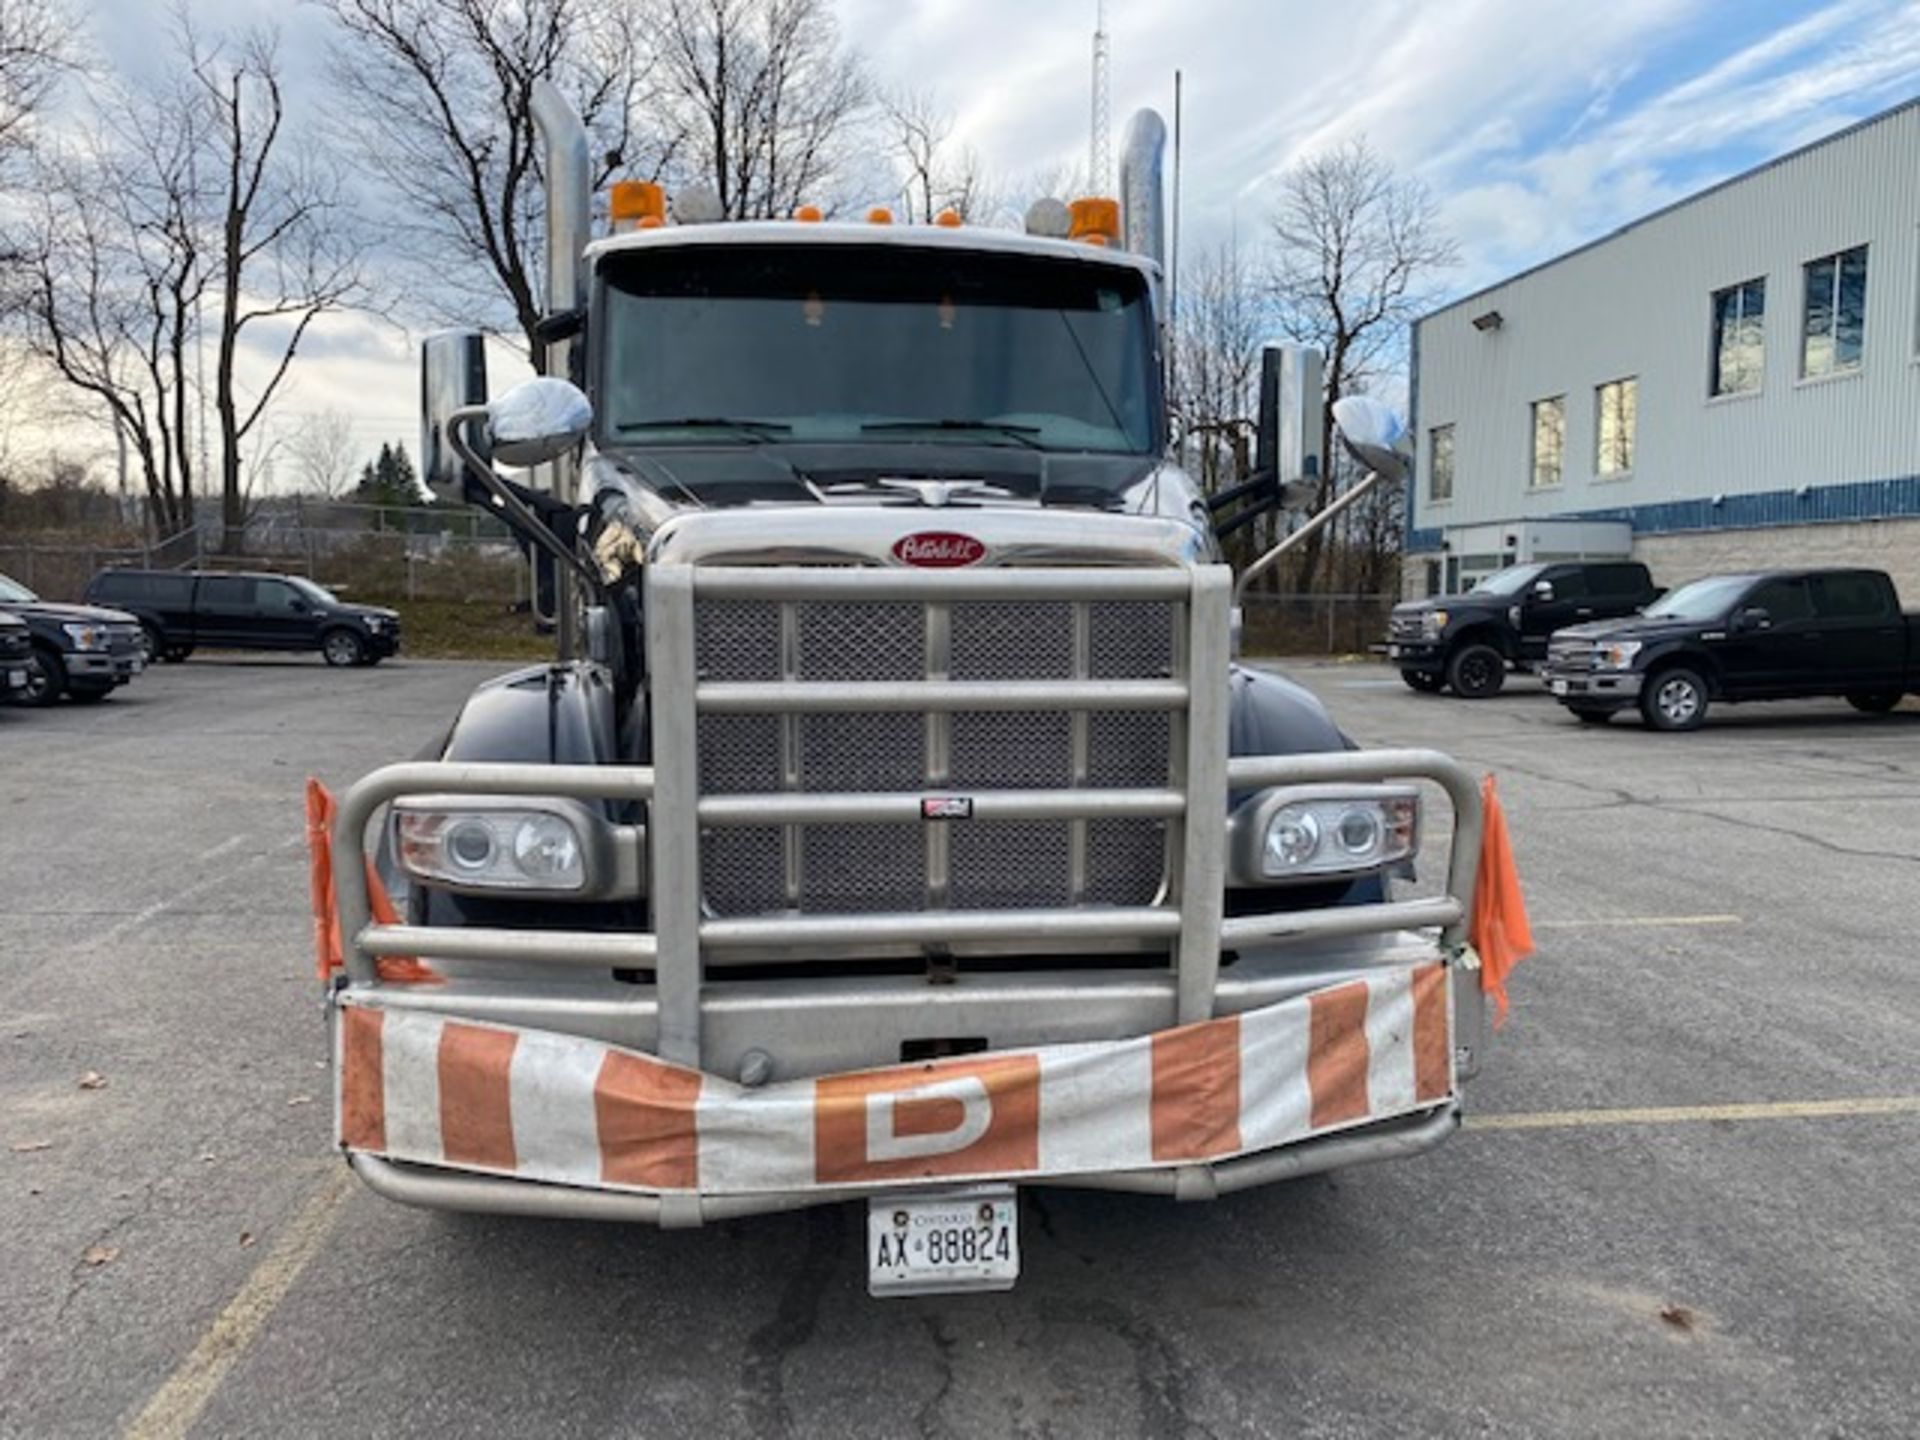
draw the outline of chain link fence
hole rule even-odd
[[[1399,596],[1375,594],[1278,594],[1248,594],[1243,603],[1242,653],[1251,656],[1311,656],[1365,654],[1385,640],[1390,613]]]

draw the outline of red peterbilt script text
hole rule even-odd
[[[892,548],[893,556],[902,563],[923,568],[955,568],[974,564],[984,558],[987,549],[984,543],[971,536],[953,532],[922,532],[902,537]]]

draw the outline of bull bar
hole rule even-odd
[[[1467,768],[1431,749],[1227,757],[1230,573],[1223,567],[918,571],[654,565],[648,574],[647,619],[653,701],[653,765],[414,762],[383,767],[357,782],[341,801],[334,840],[339,855],[364,853],[368,828],[385,804],[406,795],[546,796],[647,804],[650,932],[374,924],[364,866],[337,866],[337,899],[348,985],[377,988],[379,956],[553,967],[556,973],[620,969],[653,972],[634,1000],[652,1010],[660,1059],[700,1070],[704,1021],[721,1013],[706,981],[706,957],[749,948],[955,941],[1165,940],[1172,954],[1166,972],[1126,979],[1125,994],[1165,1008],[1164,1021],[1186,1025],[1250,1002],[1221,992],[1221,951],[1437,928],[1443,955],[1462,958],[1484,827],[1479,789]],[[705,826],[920,818],[920,793],[698,794],[697,715],[765,711],[1167,709],[1178,717],[1175,785],[1154,789],[995,790],[978,793],[976,814],[996,819],[1154,817],[1176,828],[1177,842],[1165,897],[1148,906],[717,917],[702,913],[698,835]],[[696,674],[692,636],[694,597],[892,600],[1083,599],[1095,587],[1100,598],[1175,600],[1186,607],[1181,673],[1170,679],[1027,683],[994,681],[708,683]],[[1307,911],[1224,915],[1227,796],[1276,785],[1428,780],[1447,792],[1454,815],[1445,892],[1435,896]],[[351,1161],[370,1187],[399,1201],[450,1208],[642,1220],[671,1225],[850,1198],[847,1194],[653,1196],[597,1192],[435,1171],[355,1153]],[[1452,1103],[1416,1116],[1216,1164],[1060,1178],[1051,1182],[1199,1199],[1281,1178],[1408,1153],[1439,1143],[1459,1122]]]

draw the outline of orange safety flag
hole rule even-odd
[[[1496,1025],[1504,1023],[1508,1010],[1505,981],[1512,969],[1535,949],[1507,825],[1492,774],[1483,778],[1483,834],[1478,874],[1469,925],[1469,939],[1481,960],[1481,989],[1496,1002]]]
[[[337,806],[329,790],[314,777],[307,778],[305,799],[310,868],[310,894],[314,917],[317,972],[324,983],[334,971],[344,968],[344,954],[337,913],[332,852],[332,839]],[[380,957],[376,965],[380,979],[395,983],[442,983],[442,977],[429,966],[412,957]],[[370,860],[364,860],[371,913],[375,922],[384,925],[400,924],[400,917]]]

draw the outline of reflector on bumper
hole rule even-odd
[[[398,1160],[583,1187],[654,1192],[763,1193],[936,1180],[1016,1179],[1166,1167],[1226,1159],[1437,1106],[1455,1095],[1452,1000],[1444,964],[1397,967],[1264,1008],[1126,1040],[1014,1050],[748,1088],[633,1051],[556,1033],[453,1021],[404,1009],[383,1010],[343,991],[336,1017],[337,1137],[341,1146]]]

